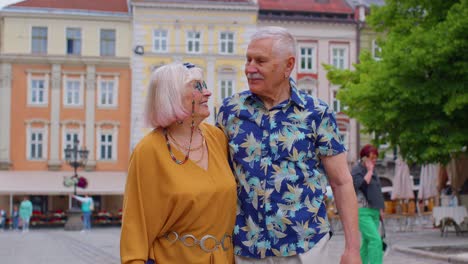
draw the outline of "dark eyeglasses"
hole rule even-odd
[[[203,89],[208,89],[206,84],[205,81],[201,80],[203,81],[195,81],[194,89],[198,90],[201,94],[203,91]]]

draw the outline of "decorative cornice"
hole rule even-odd
[[[95,122],[95,126],[98,127],[99,127],[103,126],[108,125],[116,127],[119,127],[120,126],[120,122],[116,121],[108,120],[102,120],[104,121],[99,121]]]
[[[96,72],[96,75],[99,76],[103,76],[107,77],[105,76],[110,77],[108,76],[114,77],[118,77],[122,74],[118,72]]]
[[[218,74],[228,74],[237,73],[237,68],[236,70],[235,66],[229,65],[221,65],[219,66],[218,67],[218,71],[217,69]]]
[[[200,10],[210,10],[233,11],[247,11],[258,12],[258,6],[252,3],[237,3],[221,2],[215,3],[206,1],[199,1],[195,4],[191,3],[182,3],[160,2],[131,2],[132,7],[152,7],[160,9],[177,9]]]
[[[62,70],[62,75],[84,75],[87,73],[84,71],[72,71],[64,70],[63,72]]]
[[[146,53],[142,56],[144,57],[148,57],[155,58],[153,57],[168,58],[180,57],[181,58],[194,57],[218,59],[231,59],[245,61],[245,55],[239,55],[235,54],[233,55],[229,55],[213,53],[178,53],[174,52],[162,53],[144,52]]]
[[[25,120],[25,124],[29,125],[35,123],[41,123],[45,125],[49,125],[50,124],[50,120],[44,119],[27,119],[29,120]]]
[[[85,125],[85,122],[81,120],[63,120],[59,123],[64,126],[70,125],[74,125],[83,126]]]
[[[31,69],[27,69],[24,71],[28,74],[49,74],[50,76],[51,72],[50,70]]]
[[[82,56],[78,57],[74,56],[46,55],[24,54],[0,54],[0,62],[13,63],[45,64],[55,64],[78,65],[93,65],[100,66],[123,67],[130,67],[130,57],[94,57],[90,56],[86,57]]]

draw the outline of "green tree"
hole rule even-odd
[[[453,153],[465,152],[468,143],[468,0],[387,0],[384,7],[372,7],[368,22],[374,30],[384,33],[385,38],[380,40],[379,45],[382,49],[381,60],[375,61],[367,51],[360,54],[360,64],[355,65],[355,70],[340,70],[324,64],[328,72],[327,77],[331,82],[342,86],[337,96],[346,107],[346,114],[355,118],[365,127],[363,132],[374,133],[376,144],[387,143],[398,147],[403,158],[410,162],[422,163],[433,162],[447,163]]]

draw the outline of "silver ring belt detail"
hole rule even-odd
[[[176,231],[172,231],[165,234],[164,237],[171,243],[178,241],[182,242],[183,245],[190,247],[198,246],[204,251],[208,253],[215,251],[220,247],[225,251],[226,251],[231,247],[232,239],[231,235],[227,234],[222,235],[224,236],[219,240],[215,237],[211,235],[204,235],[201,239],[197,239],[194,235],[187,234],[180,236]],[[208,246],[205,244],[209,241],[214,242],[213,246]]]

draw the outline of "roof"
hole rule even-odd
[[[258,0],[260,11],[265,10],[283,11],[290,12],[297,11],[301,12],[322,13],[335,13],[348,14],[353,13],[353,10],[349,4],[344,0],[296,0],[292,1],[284,0]]]
[[[127,0],[107,0],[103,1],[95,0],[27,0],[20,2],[8,6],[5,8],[33,8],[56,9],[81,10],[92,11],[107,12],[128,13],[128,9]]]

